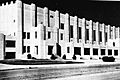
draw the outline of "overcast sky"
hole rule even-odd
[[[95,1],[85,1],[79,2],[82,0],[25,0],[22,2],[29,3],[27,4],[34,3],[38,5],[36,6],[43,7],[47,7],[51,10],[56,11],[54,10],[58,10],[62,13],[68,13],[73,16],[78,16],[80,18],[86,18],[88,20],[93,20],[95,22],[105,23],[107,25],[109,24],[113,26],[113,25],[116,26],[120,27],[120,1],[105,1],[101,0],[97,1],[93,0]],[[3,2],[9,1],[7,0],[0,0],[1,4]],[[10,1],[12,0],[8,0]]]

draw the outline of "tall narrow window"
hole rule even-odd
[[[30,46],[27,46],[27,51],[29,54],[30,50]]]
[[[37,30],[35,33],[35,38],[37,38]]]
[[[103,32],[99,31],[99,38],[100,40],[98,41],[102,42],[102,33]]]
[[[51,32],[48,32],[48,39],[52,38],[51,37]]]
[[[67,53],[70,53],[70,47],[67,47]]]
[[[63,33],[61,33],[61,40],[63,40]]]
[[[36,50],[36,54],[38,55],[38,46],[35,46]]]
[[[26,46],[23,46],[23,53],[27,52],[26,51]]]
[[[30,39],[30,32],[27,32],[27,39]]]
[[[96,41],[96,32],[97,31],[93,30],[93,41]]]
[[[26,32],[23,32],[23,39],[27,38],[26,37]]]
[[[86,29],[86,40],[89,40],[89,29]]]
[[[73,38],[73,26],[71,24],[70,29],[70,38]]]
[[[37,7],[35,7],[35,27],[37,27]]]
[[[81,27],[79,27],[79,39],[81,39]]]
[[[60,28],[60,29],[64,29],[64,23],[61,23]]]
[[[105,32],[105,42],[107,42],[107,32]]]

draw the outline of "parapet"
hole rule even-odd
[[[35,4],[32,3],[31,6],[31,8],[34,12],[35,10]]]

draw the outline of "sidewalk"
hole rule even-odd
[[[84,62],[85,63],[77,64],[57,64],[43,65],[14,65],[4,64],[0,64],[0,71],[4,70],[8,70],[21,69],[28,68],[26,69],[33,68],[42,68],[53,67],[51,68],[58,67],[87,67],[98,66],[102,66],[109,65],[107,66],[116,65],[120,65],[120,60],[116,60],[115,62],[104,62],[101,60],[79,60],[80,62]],[[77,61],[77,62],[78,62],[79,61]]]

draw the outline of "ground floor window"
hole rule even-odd
[[[48,55],[52,55],[53,47],[54,46],[48,46]]]
[[[81,55],[81,48],[79,47],[74,47],[74,54],[77,55]]]
[[[70,47],[67,47],[67,53],[70,53]]]
[[[84,48],[84,55],[90,55],[90,48]]]
[[[26,51],[26,46],[23,46],[23,48],[22,52],[25,53]]]
[[[108,55],[112,55],[112,50],[110,48],[108,51]]]
[[[98,49],[93,49],[93,55],[98,55]]]
[[[35,46],[35,52],[38,56],[38,46]]]
[[[6,40],[6,47],[15,47],[15,41],[11,40]]]
[[[101,49],[101,55],[105,55],[105,49]]]
[[[6,52],[5,55],[5,59],[15,59],[15,52]]]
[[[114,50],[114,55],[117,56],[118,56],[118,50]]]

